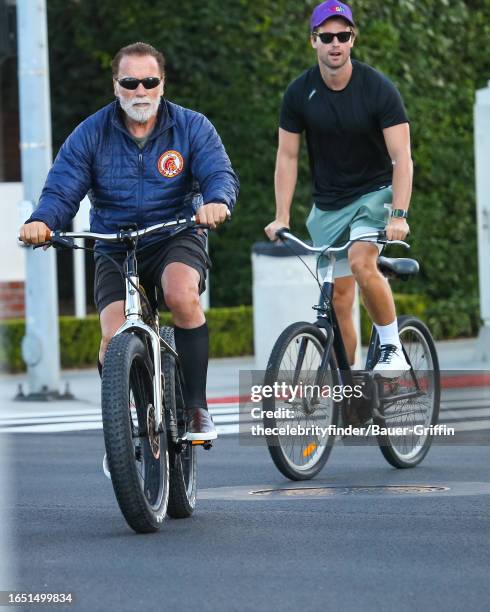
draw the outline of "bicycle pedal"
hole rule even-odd
[[[203,446],[209,443],[209,441],[203,440],[191,440],[191,444],[194,445],[201,445]]]
[[[206,450],[207,450],[211,449],[213,445],[212,442],[213,441],[201,440],[192,440],[191,443],[193,446],[197,446],[200,445]]]

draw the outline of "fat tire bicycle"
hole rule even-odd
[[[125,245],[127,255],[122,267],[110,255],[104,254],[120,271],[126,286],[125,321],[110,341],[103,364],[101,382],[101,400],[104,441],[111,480],[117,502],[128,525],[139,534],[158,531],[167,515],[174,518],[185,518],[192,515],[196,504],[197,476],[196,446],[200,445],[209,450],[213,442],[205,441],[186,441],[186,418],[184,400],[184,381],[171,327],[160,327],[156,295],[150,296],[139,283],[136,251],[139,238],[164,230],[173,230],[173,235],[190,227],[208,229],[191,218],[165,222],[140,230],[134,227],[125,228],[113,234],[100,234],[89,232],[52,232],[50,240],[43,244],[58,248],[94,250],[76,243],[75,239],[88,239]]]
[[[293,481],[313,478],[324,467],[334,445],[336,427],[352,425],[369,430],[369,426],[377,426],[376,440],[385,459],[395,468],[411,468],[421,462],[429,450],[433,436],[430,427],[437,424],[440,404],[440,370],[435,345],[427,325],[414,316],[398,316],[399,335],[405,357],[411,369],[393,378],[385,378],[372,371],[379,358],[379,338],[374,325],[372,328],[365,368],[357,371],[350,367],[333,304],[335,253],[348,249],[355,241],[408,245],[401,241],[388,241],[384,231],[365,233],[339,247],[311,247],[284,228],[276,234],[285,244],[293,243],[308,251],[327,258],[329,262],[320,287],[320,303],[313,307],[317,312],[317,321],[292,323],[281,333],[273,347],[264,376],[264,386],[284,385],[282,393],[263,398],[263,422],[266,433],[266,441],[272,460],[282,474]],[[388,278],[407,280],[419,271],[418,263],[414,259],[378,256],[378,269]],[[349,397],[339,390],[349,389]],[[357,386],[357,394],[350,393]],[[289,434],[294,425],[295,434]],[[337,388],[337,395],[330,393]]]

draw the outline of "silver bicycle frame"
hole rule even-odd
[[[154,368],[153,385],[153,390],[155,414],[155,430],[158,432],[162,431],[162,402],[163,386],[164,382],[161,375],[161,339],[154,329],[147,325],[142,319],[142,311],[140,294],[130,282],[126,279],[125,283],[126,287],[125,310],[125,314],[126,320],[123,324],[117,331],[115,335],[128,331],[134,331],[139,330],[150,338],[152,347]],[[129,278],[135,286],[139,288],[139,281],[137,276],[133,276]]]
[[[163,432],[162,421],[163,408],[162,401],[164,388],[161,373],[161,348],[163,347],[177,358],[177,353],[165,340],[161,339],[158,333],[143,321],[140,294],[135,287],[139,288],[139,280],[138,276],[132,276],[129,281],[125,280],[126,297],[125,302],[125,321],[117,331],[115,335],[131,331],[150,337],[154,364],[153,391],[155,414],[155,428],[157,432]],[[120,233],[106,234],[101,234],[90,232],[56,232],[57,236],[69,238],[87,238],[109,242],[118,242],[122,239]],[[160,229],[184,225],[195,220],[195,216],[188,219],[178,219],[174,221],[160,223],[141,230],[135,230],[128,232],[128,238],[135,238],[150,234]],[[51,237],[56,233],[51,232]]]

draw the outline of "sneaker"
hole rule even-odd
[[[107,460],[107,456],[108,455],[104,454],[103,462],[102,467],[103,467],[103,471],[106,477],[110,480],[111,480],[111,476]]]
[[[192,441],[193,440],[208,441],[217,439],[217,433],[211,416],[208,411],[202,408],[196,408],[190,412],[188,419],[188,425],[186,434],[184,435],[184,439]]]
[[[380,357],[374,369],[374,373],[380,374],[385,378],[396,378],[402,375],[402,373],[410,370],[410,366],[407,362],[401,348],[395,345],[390,344],[380,345]]]

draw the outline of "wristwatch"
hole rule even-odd
[[[408,216],[408,212],[406,210],[397,208],[396,209],[392,209],[390,215],[391,217],[400,218],[405,218],[405,220]]]

